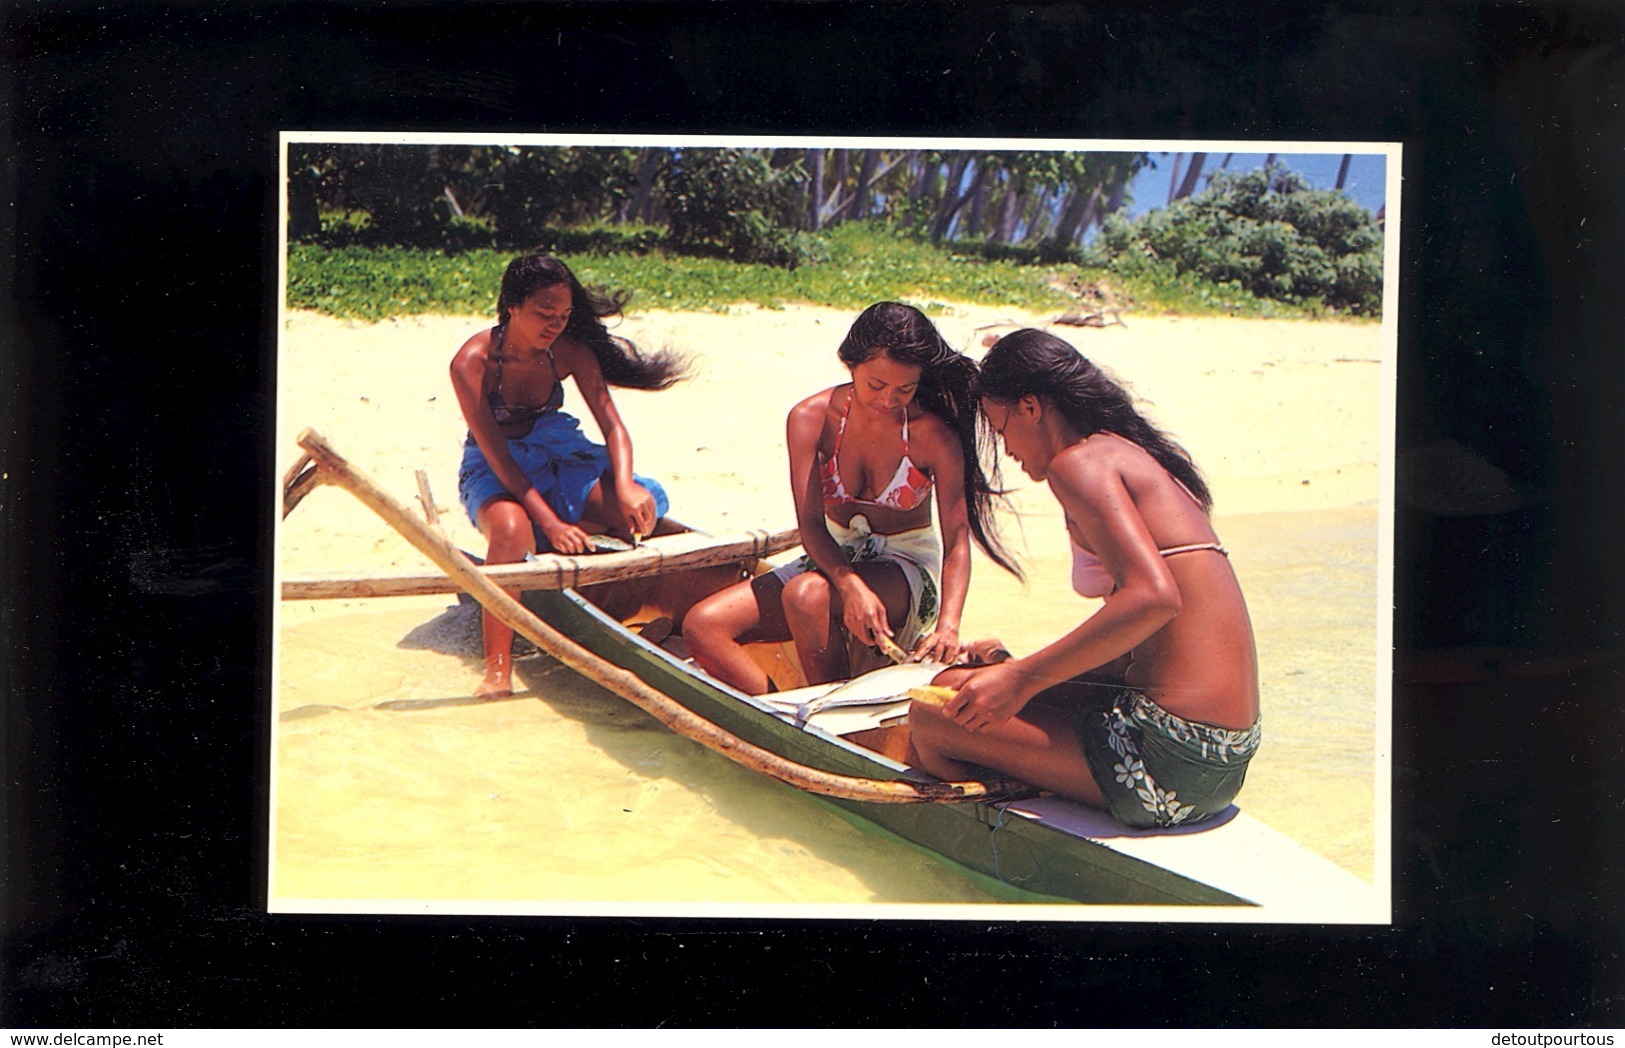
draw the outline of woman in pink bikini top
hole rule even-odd
[[[1046,482],[1063,510],[1073,554],[1071,573],[1074,590],[1105,601],[1058,639],[1033,653],[980,668],[950,670],[938,681],[959,691],[941,708],[915,702],[910,712],[913,741],[926,771],[956,779],[974,766],[988,767],[1104,809],[1129,825],[1167,825],[1209,817],[1230,803],[1258,741],[1259,691],[1255,641],[1238,580],[1208,517],[1212,497],[1187,453],[1137,412],[1127,391],[1057,337],[1030,328],[999,339],[982,361],[978,387],[983,411],[1009,454],[1033,480]]]
[[[1072,559],[1071,581],[1074,591],[1086,598],[1103,598],[1111,595],[1116,588],[1116,582],[1102,560],[1092,552],[1079,545],[1076,539],[1069,536]],[[1189,543],[1159,548],[1157,553],[1164,558],[1192,552],[1209,551],[1228,556],[1228,551],[1217,541]],[[1208,507],[1177,477],[1170,473],[1170,477],[1193,503],[1205,512]],[[1073,527],[1068,520],[1069,533]]]
[[[970,545],[973,540],[1006,570],[1016,570],[991,529],[992,486],[982,464],[991,441],[972,391],[976,364],[950,348],[919,309],[896,303],[878,303],[859,315],[838,351],[852,381],[809,396],[790,411],[787,430],[793,494],[805,555],[795,562],[707,599],[688,613],[682,629],[697,662],[715,676],[750,694],[767,691],[767,676],[743,649],[740,638],[794,640],[808,683],[840,679],[851,673],[847,636],[868,647],[889,640],[921,660],[952,661],[960,651],[958,629],[970,578]],[[939,527],[931,527],[934,503]]]

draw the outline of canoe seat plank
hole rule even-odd
[[[521,563],[482,566],[479,570],[500,587],[510,590],[549,590],[573,588],[694,569],[737,564],[743,571],[765,557],[793,548],[800,540],[794,528],[776,532],[761,530],[713,536],[691,531],[649,538],[634,550],[582,555],[543,554]],[[348,599],[454,593],[461,588],[443,572],[380,575],[321,575],[283,579],[281,590],[283,600]]]

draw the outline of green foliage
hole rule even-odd
[[[289,307],[315,310],[344,318],[373,320],[424,313],[494,314],[496,292],[510,255],[488,250],[453,253],[388,246],[374,247],[352,244],[335,248],[296,243],[289,246],[287,301]]]
[[[674,154],[663,173],[664,199],[670,218],[667,243],[680,252],[719,255],[732,261],[793,267],[822,253],[816,240],[796,230],[806,177],[797,159],[789,159],[776,168],[768,151],[725,147],[721,149],[683,149]]]
[[[655,247],[656,230],[543,230],[544,248],[561,252],[585,284],[634,292],[630,308],[721,311],[743,303],[773,308],[796,301],[855,311],[880,300],[902,300],[936,313],[951,303],[987,304],[1032,311],[1075,311],[1079,301],[1061,289],[1071,286],[1105,288],[1124,312],[1285,316],[1315,315],[1314,303],[1300,306],[1258,298],[1240,287],[1215,285],[1164,263],[1144,266],[1129,276],[1076,265],[1040,265],[1018,259],[989,260],[977,249],[937,248],[878,219],[839,225],[825,237],[829,258],[790,269],[761,263],[737,263],[714,257],[674,257]],[[349,319],[374,320],[423,313],[493,316],[498,283],[513,252],[482,249],[461,252],[350,245],[338,248],[296,243],[289,248],[287,307],[314,310]],[[598,245],[615,249],[596,254]]]
[[[364,143],[296,143],[289,146],[289,240],[331,246],[403,246],[454,251],[484,248],[575,250],[555,243],[560,231],[636,223],[646,229],[666,229],[660,246],[673,253],[791,267],[829,258],[828,244],[813,233],[874,216],[939,243],[952,234],[993,244],[1043,243],[1041,261],[1070,262],[1077,237],[1122,198],[1127,181],[1148,154],[1112,152],[895,150],[522,146]],[[651,250],[653,234],[631,250]],[[610,250],[602,237],[586,250]]]
[[[1065,308],[1070,299],[1050,285],[1058,280],[1050,269],[953,254],[898,234],[881,222],[841,225],[828,236],[828,259],[792,269],[761,263],[737,263],[714,257],[677,257],[655,250],[594,254],[562,252],[578,276],[589,285],[632,290],[634,308],[720,310],[747,303],[773,308],[788,302],[808,302],[855,310],[884,299],[900,299],[937,311],[950,302],[996,303],[1024,309]],[[366,320],[428,312],[487,314],[493,312],[497,286],[511,253],[481,249],[461,252],[347,245],[338,249],[298,243],[289,249],[288,306]]]
[[[659,228],[632,224],[612,225],[594,224],[570,228],[548,227],[540,230],[526,249],[560,256],[624,254],[642,255],[661,250],[665,242],[665,231]]]
[[[633,190],[637,149],[511,147],[488,149],[481,158],[483,184],[478,193],[470,194],[471,200],[490,215],[503,243],[511,245],[535,244],[547,227],[573,226],[601,219],[612,213]]]
[[[328,243],[443,245],[445,232],[454,211],[444,192],[459,166],[466,166],[469,149],[443,146],[422,147],[376,144],[293,144],[289,149],[290,237],[296,240],[320,239]],[[359,212],[367,215],[366,222],[314,220],[321,209],[352,217]]]
[[[1320,301],[1296,303],[1261,297],[1234,283],[1217,284],[1190,272],[1181,272],[1167,262],[1149,260],[1129,273],[1113,270],[1094,270],[1116,290],[1119,300],[1132,306],[1136,313],[1194,316],[1218,315],[1267,319],[1321,317],[1327,313]]]
[[[290,240],[329,245],[398,246],[458,250],[500,246],[519,247],[533,245],[549,227],[575,226],[606,217],[624,201],[634,185],[637,151],[629,149],[367,144],[296,144],[289,146]]]
[[[1110,217],[1083,256],[1086,263],[1107,267],[1120,276],[1135,276],[1163,286],[1169,282],[1169,270],[1258,298],[1290,303],[1313,312],[1329,309],[1367,315],[1381,314],[1382,235],[1371,215],[1340,192],[1312,190],[1301,176],[1275,165],[1267,169],[1241,174],[1220,172],[1207,190],[1131,221]]]

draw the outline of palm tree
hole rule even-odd
[[[1192,154],[1189,166],[1175,199],[1182,199],[1191,195],[1195,190],[1205,162],[1206,152],[1196,152]]]

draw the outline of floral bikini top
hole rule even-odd
[[[1081,597],[1095,598],[1108,596],[1116,589],[1116,583],[1098,556],[1078,545],[1068,532],[1072,553],[1072,587]],[[1159,554],[1165,558],[1191,552],[1210,550],[1228,556],[1227,550],[1216,541],[1175,546],[1159,549]],[[1195,495],[1176,477],[1172,477],[1181,489],[1195,501]]]
[[[493,344],[491,358],[496,367],[496,380],[492,391],[487,398],[488,405],[496,422],[500,425],[531,424],[544,415],[556,412],[563,406],[564,392],[551,348],[547,350],[546,355],[555,380],[555,385],[546,403],[539,405],[508,406],[501,395],[502,373],[505,360],[502,348],[505,343],[505,327],[500,325],[493,329]]]
[[[858,499],[847,491],[840,476],[839,455],[852,399],[850,392],[842,413],[834,449],[821,466],[822,495],[826,514],[832,507],[844,504],[868,505],[904,511],[915,509],[929,497],[932,486],[931,477],[913,464],[908,453],[908,424],[906,412],[902,424],[902,455],[898,467],[889,484],[874,500]]]

